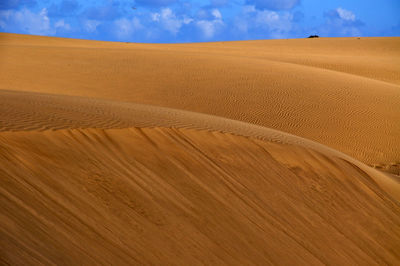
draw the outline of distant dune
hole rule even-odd
[[[399,162],[400,154],[400,107],[400,38],[333,38],[182,44],[144,44],[99,42],[8,34],[0,34],[0,51],[2,58],[0,65],[0,89],[51,93],[56,94],[82,96],[155,105],[216,115],[276,129],[320,142],[369,164],[385,167]]]
[[[400,261],[400,140],[400,38],[333,38],[180,44],[145,44],[101,42],[0,33],[0,262],[6,264],[138,264],[214,265],[315,264],[382,264],[397,265]]]

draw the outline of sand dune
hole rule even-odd
[[[263,127],[219,117],[159,107],[78,97],[7,91],[2,91],[0,109],[0,150],[2,210],[1,231],[2,260],[10,264],[39,263],[73,264],[78,261],[82,263],[133,264],[222,264],[294,264],[364,263],[395,264],[400,259],[394,250],[400,248],[400,182],[326,146],[292,135]]]
[[[400,135],[400,92],[399,80],[400,72],[400,38],[353,38],[262,41],[164,45],[98,42],[6,34],[0,34],[2,60],[0,64],[0,89],[39,92],[90,97],[155,105],[215,115],[284,131],[322,143],[372,165],[386,166],[397,163],[400,157],[399,139]]]
[[[115,264],[234,265],[295,264],[307,265],[332,264],[380,264],[395,265],[399,263],[400,235],[400,107],[400,38],[347,38],[308,40],[284,40],[165,45],[98,42],[0,33],[0,263],[5,264]],[[364,164],[376,164],[381,171]]]
[[[377,185],[367,174],[348,162],[297,146],[285,146],[228,134],[197,130],[160,128],[134,129],[85,129],[33,132],[0,132],[1,164],[5,166],[1,172],[2,217],[1,230],[2,260],[12,264],[39,263],[74,264],[78,261],[84,264],[258,264],[395,264],[400,260],[397,250],[400,246],[400,205]],[[284,155],[286,162],[280,161],[279,155]]]
[[[138,128],[151,127],[185,128],[223,132],[277,143],[295,145],[312,149],[325,154],[343,159],[354,164],[371,175],[384,189],[400,200],[400,178],[395,177],[396,182],[381,173],[376,171],[347,155],[316,142],[276,130],[225,118],[179,110],[139,104],[117,102],[79,97],[8,91],[0,91],[0,131],[20,131],[92,128],[104,129],[138,127]],[[397,172],[400,167],[400,162],[386,169]]]

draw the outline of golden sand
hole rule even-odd
[[[399,264],[400,258],[400,192],[400,38],[331,38],[183,44],[145,44],[101,42],[0,33],[0,263],[11,264],[174,264],[179,265],[212,264],[216,265],[273,264]]]

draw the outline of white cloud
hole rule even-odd
[[[169,7],[164,9],[162,9],[161,16],[164,28],[166,29],[175,35],[178,33],[182,25],[183,21],[176,18],[176,16]]]
[[[48,9],[44,8],[37,13],[35,13],[25,8],[19,10],[12,10],[4,11],[0,12],[0,17],[2,18],[0,22],[0,27],[6,30],[10,30],[14,31],[41,35],[50,34],[54,34],[54,30],[52,29],[50,24],[50,20],[47,14],[47,10]]]
[[[58,21],[54,24],[54,27],[57,29],[71,30],[71,26],[62,19]]]
[[[194,21],[194,19],[190,18],[185,16],[183,19],[183,23],[186,24],[188,24]]]
[[[201,20],[196,23],[196,25],[199,27],[202,32],[204,37],[207,38],[211,38],[214,36],[215,30],[214,24],[212,21],[202,20]]]
[[[218,29],[224,25],[220,11],[217,9],[213,9],[211,13],[214,17],[214,19],[210,20],[200,20],[196,22],[197,27],[202,31],[203,35],[204,38],[208,39],[213,38]]]
[[[286,38],[293,29],[294,31],[293,14],[287,11],[282,11],[260,10],[255,8],[255,6],[243,6],[242,13],[237,16],[234,21],[234,26],[236,30],[242,34],[246,34],[250,32],[257,32],[261,36],[265,36],[265,38]]]
[[[120,39],[127,39],[131,37],[136,31],[141,29],[144,27],[143,26],[138,18],[135,17],[130,20],[125,18],[123,18],[119,19],[114,22],[115,28],[115,32],[116,36]]]
[[[222,16],[219,10],[217,9],[213,9],[212,11],[212,15],[217,19],[222,19]]]
[[[286,32],[291,30],[292,26],[292,21],[293,17],[291,13],[285,12],[280,14],[276,13],[278,12],[265,10],[263,11],[258,11],[255,18],[255,21],[257,25],[263,28],[267,28],[269,31],[280,32]]]
[[[338,36],[342,37],[349,36],[361,36],[362,34],[361,27],[364,26],[364,23],[358,19],[355,14],[351,11],[338,7],[338,8],[325,12],[324,16],[326,20],[324,24],[319,28],[320,33],[324,36]]]
[[[340,7],[336,9],[336,10],[338,14],[341,19],[351,21],[355,21],[356,17],[354,13],[348,10],[344,9]]]
[[[186,16],[178,18],[174,12],[169,8],[164,8],[158,13],[154,13],[150,14],[151,20],[155,22],[161,23],[162,27],[166,30],[175,35],[179,32],[183,24],[188,24],[190,23],[194,20]]]
[[[91,33],[96,31],[98,26],[102,23],[101,22],[96,20],[88,20],[84,21],[84,27],[87,32]]]
[[[160,19],[161,15],[158,13],[152,13],[150,14],[152,21],[156,21],[156,22],[160,21]]]
[[[222,19],[222,15],[220,11],[216,8],[211,10],[206,10],[202,9],[197,12],[196,16],[192,17],[185,15],[179,16],[173,12],[170,8],[162,8],[159,12],[150,14],[150,18],[152,22],[159,23],[160,27],[175,35],[177,35],[183,26],[191,24],[198,28],[202,34],[203,37],[207,39],[214,37],[218,29],[224,24]]]

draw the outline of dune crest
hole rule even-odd
[[[376,181],[385,189],[400,200],[400,186],[397,177],[391,178],[365,165],[352,157],[316,142],[276,130],[225,118],[161,107],[129,103],[125,103],[80,97],[8,91],[0,91],[0,131],[20,131],[65,129],[96,128],[103,129],[137,127],[159,127],[188,128],[223,132],[285,144],[298,145],[303,147],[310,148],[328,155],[332,155],[346,160],[356,165],[367,172],[371,172]],[[396,171],[400,164],[393,167]]]

